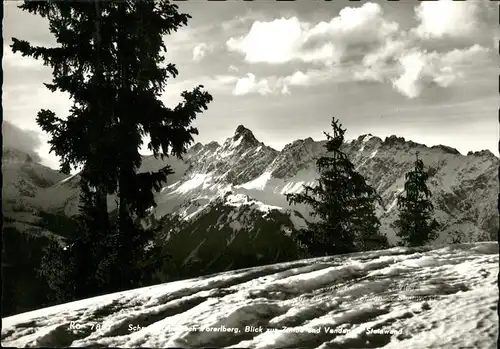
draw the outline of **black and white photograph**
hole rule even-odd
[[[1,346],[20,348],[284,348],[487,349],[499,347],[499,215],[500,205],[499,2],[486,0],[453,1],[319,0],[184,0],[9,0],[3,2],[2,117],[2,187]]]

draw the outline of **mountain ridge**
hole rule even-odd
[[[259,141],[244,128],[220,144],[216,142],[198,143],[189,148],[182,160],[171,156],[162,160],[145,155],[139,172],[155,171],[169,164],[176,173],[169,176],[164,186],[155,196],[157,204],[146,223],[151,224],[156,221],[162,229],[159,238],[165,245],[165,252],[173,256],[172,264],[182,269],[176,277],[189,277],[300,259],[301,255],[291,237],[293,232],[305,227],[311,219],[309,209],[303,205],[288,206],[285,194],[299,192],[304,185],[314,185],[318,177],[314,159],[325,154],[324,140],[316,141],[309,137],[291,142],[279,152]],[[396,198],[404,186],[405,174],[414,168],[415,155],[418,151],[430,176],[428,182],[436,217],[443,225],[438,238],[433,244],[496,240],[498,229],[497,195],[499,159],[487,151],[466,155],[459,154],[445,147],[429,147],[397,137],[381,138],[368,134],[344,143],[342,147],[356,168],[382,197],[384,205],[377,207],[377,215],[381,222],[381,232],[386,235],[391,244],[399,243],[391,224],[397,216]],[[6,234],[15,247],[32,236],[38,236],[36,242],[27,242],[22,251],[40,250],[46,236],[61,242],[75,234],[75,226],[72,218],[78,213],[79,187],[79,175],[65,176],[18,153],[13,161],[3,158],[3,198]],[[30,267],[21,271],[12,272],[11,281],[27,273]],[[108,196],[108,209],[116,209],[115,197]],[[51,179],[46,184],[31,180],[32,176]],[[171,214],[182,220],[173,226],[168,221]],[[170,280],[170,271],[165,271],[164,280]],[[38,265],[39,261],[31,260],[31,265]],[[7,263],[16,263],[15,258]]]
[[[176,173],[169,180],[162,193],[169,192],[171,197],[173,192],[182,195],[201,186],[208,190],[213,189],[229,189],[227,185],[249,190],[260,188],[264,189],[266,183],[272,180],[289,180],[301,175],[309,178],[303,184],[314,182],[318,174],[313,173],[316,158],[327,153],[324,148],[325,140],[316,141],[309,137],[288,143],[280,152],[257,140],[253,132],[240,124],[236,129],[233,136],[226,139],[223,144],[212,142],[205,144],[199,142],[190,147],[182,160],[170,157],[162,161],[147,155],[139,172],[158,169],[165,164],[171,164]],[[342,145],[343,149],[349,156],[359,171],[379,190],[387,190],[389,181],[384,181],[381,175],[391,171],[389,164],[396,165],[407,172],[411,167],[416,151],[420,153],[431,174],[435,175],[450,162],[454,162],[458,170],[470,167],[477,168],[479,164],[490,172],[499,159],[489,151],[481,151],[463,155],[455,149],[444,145],[428,146],[393,135],[382,139],[371,134],[366,134]],[[66,182],[64,178],[58,186],[67,187],[66,183],[74,182],[77,178]],[[481,177],[479,171],[475,177]],[[404,176],[403,172],[398,177]]]
[[[232,135],[223,142],[196,143],[188,149],[182,160],[172,157],[160,160],[150,156],[144,156],[140,172],[156,170],[169,163],[175,172],[156,196],[157,206],[152,211],[157,220],[168,214],[177,214],[186,222],[201,229],[197,221],[207,222],[207,230],[225,231],[225,235],[242,234],[248,237],[248,245],[264,237],[249,232],[260,232],[270,226],[280,230],[287,244],[291,231],[305,226],[305,221],[311,220],[309,209],[303,205],[289,206],[284,194],[300,191],[303,185],[313,185],[318,177],[315,166],[315,158],[326,154],[325,140],[315,141],[310,137],[293,141],[278,151],[257,140],[253,132],[240,124]],[[405,174],[413,168],[415,153],[419,153],[430,176],[428,185],[433,195],[432,201],[436,209],[436,218],[444,224],[436,243],[450,242],[457,230],[465,242],[488,240],[496,236],[498,229],[498,217],[496,207],[498,188],[497,174],[499,159],[490,152],[486,151],[463,155],[454,149],[446,146],[434,146],[430,147],[395,136],[390,136],[383,139],[367,133],[341,145],[357,169],[377,191],[382,197],[384,205],[376,209],[382,224],[381,229],[392,244],[399,242],[391,225],[397,215],[396,200],[404,185]],[[47,188],[40,188],[34,197],[22,198],[27,204],[40,209],[72,216],[78,211],[78,175],[73,175]],[[192,249],[209,255],[202,245],[212,245],[206,241],[202,243],[204,235],[200,231],[198,240],[193,242]],[[261,217],[256,227],[249,227],[249,217]],[[281,223],[276,225],[268,220],[270,216],[279,218]],[[113,197],[108,197],[111,211],[115,205]]]
[[[492,153],[489,149],[485,149],[474,151],[469,151],[465,155],[455,148],[444,144],[437,144],[430,146],[424,143],[416,142],[410,139],[405,139],[404,137],[400,137],[394,134],[385,137],[385,138],[374,135],[370,133],[361,134],[356,138],[346,141],[346,143],[361,142],[366,138],[370,139],[372,138],[380,140],[381,143],[385,143],[386,145],[397,144],[402,144],[406,143],[413,146],[419,146],[432,149],[434,148],[449,152],[451,154],[466,156],[473,155],[483,155],[492,156],[498,159],[499,157]],[[325,142],[325,139],[315,140],[311,137],[304,138],[299,138],[289,143],[286,143],[281,150],[275,150],[281,152],[286,148],[297,142],[305,142],[310,143],[311,141],[317,143]],[[243,125],[239,125],[236,129],[233,138],[234,139],[238,136],[241,131],[248,132],[252,138],[254,138],[259,144],[265,144],[264,142],[260,141],[256,138],[254,133]],[[220,146],[218,142],[214,141],[204,144],[201,142],[196,142],[195,144],[188,148],[188,151],[194,149],[198,149],[198,147],[204,147],[214,143]]]

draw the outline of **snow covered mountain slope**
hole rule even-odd
[[[436,243],[450,242],[450,233],[459,232],[463,234],[463,241],[478,241],[496,239],[498,228],[498,214],[496,204],[499,186],[497,178],[499,159],[488,151],[472,153],[465,156],[453,149],[445,146],[429,147],[393,136],[383,139],[369,135],[365,135],[344,145],[344,149],[358,169],[377,190],[384,200],[385,208],[378,208],[383,230],[392,244],[398,241],[390,225],[397,216],[396,197],[403,187],[406,173],[413,169],[415,156],[418,151],[431,176],[428,185],[433,194],[437,217],[443,225],[443,229]],[[296,210],[309,220],[308,210],[302,206],[289,207],[283,194],[300,191],[304,184],[314,184],[318,176],[315,167],[315,158],[324,154],[324,141],[316,142],[310,138],[294,141],[279,152],[259,142],[250,130],[239,125],[234,136],[220,145],[214,142],[204,145],[198,143],[190,149],[185,159],[189,166],[182,179],[166,187],[158,197],[158,206],[154,213],[159,216],[172,212],[181,213],[187,219],[193,221],[214,201],[226,197],[227,193],[246,196],[262,205],[290,214],[291,210]],[[241,206],[227,203],[237,209]]]
[[[174,263],[184,270],[184,275],[191,276],[209,274],[214,272],[292,260],[298,259],[297,246],[293,240],[289,237],[289,233],[294,229],[293,223],[288,215],[275,208],[251,199],[247,196],[228,192],[224,197],[214,200],[208,204],[199,212],[195,212],[196,218],[189,221],[178,232],[168,235],[166,249],[173,257]]]
[[[38,163],[28,154],[19,150],[11,148],[3,148],[2,157],[2,172],[3,180],[2,193],[4,210],[8,207],[24,204],[30,201],[29,198],[35,197],[38,193],[44,189],[52,186],[62,180],[66,176],[60,173]]]
[[[65,175],[48,167],[42,165],[38,163],[27,153],[17,149],[9,148],[4,148],[2,154],[2,209],[4,216],[4,231],[6,227],[13,227],[20,231],[26,231],[34,228],[40,219],[39,214],[40,208],[36,202],[38,197],[64,179]]]
[[[239,209],[252,210],[262,216],[269,210],[278,210],[288,216],[294,227],[303,226],[305,221],[297,217],[295,210],[309,220],[308,209],[301,205],[290,207],[285,200],[285,193],[300,191],[304,184],[313,184],[318,176],[315,167],[315,158],[324,154],[324,141],[317,142],[310,138],[295,141],[287,145],[279,152],[258,141],[251,131],[240,124],[234,135],[221,144],[214,142],[205,145],[198,143],[191,147],[183,160],[171,157],[162,161],[146,156],[140,172],[155,170],[169,163],[176,173],[169,177],[169,181],[157,196],[158,206],[155,210],[155,216],[161,217],[168,213],[177,213],[195,224],[213,204],[232,207],[236,216]],[[406,173],[412,170],[416,152],[418,152],[431,176],[428,185],[433,194],[436,216],[444,227],[436,243],[450,242],[453,233],[460,232],[463,242],[481,241],[495,239],[498,229],[498,214],[496,205],[499,187],[498,178],[499,159],[488,151],[484,151],[462,155],[454,149],[444,146],[429,147],[393,136],[383,139],[370,135],[364,135],[344,145],[344,149],[357,168],[377,190],[384,200],[385,208],[380,207],[378,211],[382,224],[382,229],[392,244],[398,241],[390,225],[397,216],[396,197],[403,187]],[[76,214],[78,207],[78,176],[61,180],[59,172],[39,168],[32,171],[45,178],[47,170],[50,175],[59,179],[58,183],[35,190],[22,200],[42,210],[53,212],[63,212],[69,216]],[[246,197],[255,204],[249,206],[238,199],[233,202],[223,200]],[[7,173],[13,174],[24,170],[17,165]],[[114,198],[109,198],[110,210],[114,207]]]
[[[79,191],[79,184],[80,176],[76,174],[68,176],[32,161],[27,154],[20,153],[19,151],[9,151],[7,157],[4,149],[3,169],[4,173],[3,185],[4,195],[4,200],[10,200],[20,206],[21,201],[27,207],[46,212],[57,213],[62,213],[68,216],[73,216],[78,213]],[[163,160],[156,159],[152,156],[145,156],[139,172],[155,171],[167,165],[171,166],[175,173],[169,176],[169,184],[179,180],[186,171],[189,165],[185,162],[174,158]],[[116,207],[115,197],[108,197],[108,207],[112,210]],[[29,175],[35,179],[41,178],[34,184],[23,178]],[[21,189],[28,194],[19,194]],[[40,181],[45,185],[36,185]],[[21,161],[27,156],[29,160]],[[15,155],[15,159],[10,159]],[[24,184],[21,186],[17,183]]]
[[[416,349],[495,348],[498,335],[498,242],[477,243],[415,248],[398,248],[291,262],[239,270],[106,295],[16,315],[2,319],[1,341],[3,346],[24,347],[193,347],[263,348],[292,347],[325,348],[409,348]]]

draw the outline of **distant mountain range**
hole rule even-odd
[[[165,229],[162,236],[167,250],[173,257],[174,270],[163,276],[167,280],[299,259],[297,248],[290,235],[297,228],[304,227],[310,218],[308,208],[300,205],[289,207],[283,194],[300,191],[304,184],[314,184],[318,176],[315,167],[315,159],[325,153],[324,141],[315,141],[311,138],[294,141],[278,151],[260,142],[249,129],[239,125],[234,134],[223,143],[196,144],[189,149],[183,160],[172,158],[158,160],[151,156],[144,157],[140,172],[157,170],[167,164],[171,165],[175,172],[156,196],[158,205],[152,212]],[[383,232],[394,245],[398,241],[390,225],[397,216],[396,197],[403,187],[406,173],[413,168],[417,150],[430,174],[428,185],[433,194],[436,217],[443,225],[435,244],[452,242],[453,237],[459,236],[462,242],[496,240],[499,226],[497,204],[499,159],[487,150],[463,155],[453,148],[442,146],[429,147],[394,136],[383,139],[370,135],[364,135],[343,145],[345,151],[356,167],[377,190],[383,199],[385,207],[377,207]],[[3,316],[50,305],[41,294],[47,294],[46,285],[36,280],[36,269],[39,265],[42,247],[51,239],[63,240],[75,234],[75,222],[72,218],[78,211],[79,175],[66,176],[37,162],[28,154],[16,149],[3,148],[2,165],[3,182],[2,203],[4,216],[2,262],[4,281]],[[182,219],[181,224],[167,223],[170,213],[179,215]],[[109,197],[109,209],[116,207],[115,198]]]
[[[158,219],[169,213],[179,214],[185,223],[177,233],[166,235],[181,264],[191,263],[196,271],[222,270],[294,259],[296,255],[294,245],[289,236],[293,230],[304,226],[310,217],[306,206],[288,206],[284,194],[300,191],[304,184],[313,184],[318,176],[315,167],[315,159],[325,153],[324,141],[315,141],[311,138],[294,141],[278,151],[260,142],[250,130],[240,124],[232,136],[222,144],[215,142],[205,144],[197,143],[189,149],[183,160],[173,158],[158,160],[150,156],[144,158],[140,172],[156,170],[168,163],[176,171],[156,197],[158,205],[153,213]],[[402,190],[407,172],[413,169],[417,150],[430,174],[428,185],[433,194],[436,217],[443,225],[436,243],[450,242],[456,231],[461,233],[463,242],[496,240],[499,224],[497,205],[499,159],[488,150],[463,155],[453,148],[441,145],[430,147],[394,136],[383,139],[367,134],[344,144],[343,149],[357,168],[376,189],[383,199],[385,206],[377,208],[383,231],[393,245],[398,241],[390,225],[397,216],[396,197]],[[78,211],[78,175],[66,178],[58,172],[36,163],[28,155],[14,149],[3,149],[3,198],[4,210],[20,230],[27,227],[41,211],[57,217],[72,217]],[[109,197],[110,208],[116,206],[114,198]]]

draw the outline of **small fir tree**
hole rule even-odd
[[[429,176],[425,170],[423,162],[419,157],[417,151],[414,170],[407,173],[403,192],[398,197],[397,201],[399,212],[399,218],[392,224],[396,230],[396,234],[401,240],[401,245],[413,247],[423,245],[437,238],[437,231],[440,226],[437,221],[433,218],[433,206],[430,200],[431,196],[431,192],[427,187],[426,182]]]
[[[307,228],[298,231],[296,238],[301,249],[305,249],[310,256],[320,256],[346,253],[363,250],[380,249],[388,247],[387,238],[379,232],[380,222],[375,213],[375,205],[377,201],[381,202],[381,198],[371,186],[367,184],[363,176],[357,172],[345,153],[341,149],[344,139],[345,130],[334,117],[331,124],[334,135],[326,133],[327,141],[326,146],[327,154],[317,159],[316,164],[320,177],[316,186],[304,186],[304,191],[300,193],[287,194],[286,198],[290,204],[305,204],[311,208],[311,215],[318,220],[314,222],[309,222]]]

